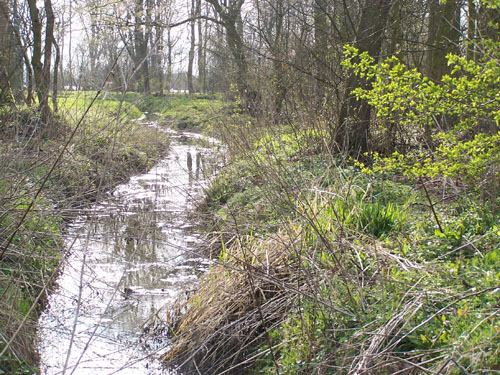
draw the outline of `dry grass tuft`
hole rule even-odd
[[[171,349],[161,358],[170,365],[179,366],[184,373],[237,373],[247,364],[244,359],[261,339],[265,339],[268,331],[273,328],[275,322],[280,322],[291,302],[287,290],[291,282],[297,285],[297,280],[293,281],[292,265],[282,239],[279,237],[263,241],[253,240],[243,246],[239,240],[221,254],[220,261],[215,263],[203,279],[199,291],[186,302],[179,302],[173,313],[168,314],[169,325],[173,334]]]

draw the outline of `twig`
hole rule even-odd
[[[428,191],[424,182],[422,178],[421,177],[421,182],[431,209],[436,222],[441,233],[444,234],[444,232],[441,225],[438,217],[431,199]]]
[[[397,346],[400,342],[406,338],[414,332],[426,324],[444,311],[453,306],[459,302],[468,298],[472,297],[500,288],[500,285],[498,285],[493,287],[487,288],[477,292],[467,294],[459,298],[445,306],[414,327],[408,332],[397,340],[392,344],[386,348],[383,352],[387,352],[388,350],[392,349]]]

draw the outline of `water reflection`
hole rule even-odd
[[[187,224],[187,212],[201,192],[206,172],[203,159],[212,155],[210,149],[173,142],[169,156],[146,174],[132,178],[127,184],[119,186],[107,200],[94,207],[94,215],[79,218],[69,230],[67,241],[71,253],[58,280],[59,287],[49,299],[49,307],[41,317],[39,331],[42,374],[166,374],[154,357],[155,351],[161,349],[162,343],[144,343],[142,326],[164,305],[174,301],[178,293],[195,288],[198,274],[206,269],[207,262],[197,256],[193,248],[198,239]],[[193,172],[193,155],[195,155],[195,169]]]

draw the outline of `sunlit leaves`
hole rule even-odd
[[[413,145],[408,152],[395,152],[389,157],[375,156],[374,171],[388,171],[402,173],[411,178],[440,176],[458,178],[467,183],[476,184],[482,181],[488,174],[496,175],[500,152],[500,134],[498,128],[500,117],[500,47],[491,43],[485,56],[477,62],[453,54],[448,55],[448,62],[451,67],[451,74],[443,77],[441,83],[432,82],[415,69],[409,69],[395,57],[391,57],[379,63],[366,54],[360,53],[352,46],[345,48],[345,59],[343,65],[362,78],[371,78],[371,87],[367,88],[360,87],[354,91],[357,96],[366,100],[373,106],[379,119],[374,132],[386,132],[390,127],[398,129],[396,135],[404,145]]]

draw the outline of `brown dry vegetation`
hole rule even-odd
[[[290,269],[294,267],[286,255],[287,253],[279,233],[276,238],[265,241],[245,242],[245,249],[238,241],[227,249],[222,256],[227,259],[215,263],[202,281],[200,288],[188,301],[178,306],[174,316],[169,316],[170,332],[180,332],[175,337],[175,345],[162,359],[180,367],[182,371],[195,372],[196,368],[214,373],[231,372],[232,367],[238,371],[246,365],[240,361],[248,355],[259,340],[265,340],[268,328],[281,320],[290,303],[286,291],[291,288],[295,289],[299,280],[293,280],[292,275],[298,275]]]

